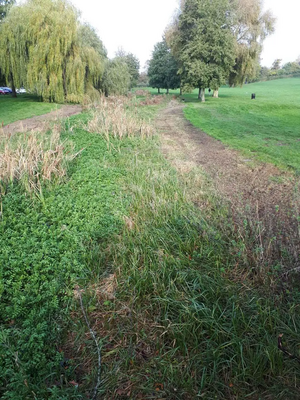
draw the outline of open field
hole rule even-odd
[[[295,399],[299,397],[300,374],[297,361],[286,356],[277,347],[278,335],[283,333],[286,347],[294,354],[298,354],[300,321],[298,317],[299,289],[289,286],[282,288],[281,272],[276,265],[259,281],[255,270],[248,271],[244,251],[245,244],[230,218],[227,207],[214,191],[200,168],[181,174],[161,154],[159,140],[141,119],[154,119],[165,103],[131,107],[127,99],[125,116],[118,99],[107,108],[106,118],[102,118],[104,107],[71,118],[63,127],[60,140],[74,143],[65,154],[81,152],[67,164],[65,177],[51,182],[41,181],[35,193],[27,194],[25,182],[9,181],[1,185],[0,261],[1,286],[0,377],[0,397],[4,399],[91,399],[99,371],[97,350],[83,316],[80,297],[101,348],[101,375],[99,394],[104,400],[144,399],[193,400],[197,398],[216,399]],[[123,127],[128,125],[137,131],[129,137]]]
[[[206,96],[206,103],[200,103],[197,99],[196,93],[183,96],[187,103],[185,114],[186,118],[194,125],[233,148],[243,151],[247,158],[256,158],[282,167],[300,171],[300,130],[299,126],[300,116],[300,78],[292,78],[245,85],[241,88],[235,88],[221,87],[220,92],[220,99],[215,99],[210,96]],[[251,100],[251,93],[256,93],[256,100]]]
[[[198,89],[190,94],[184,94],[182,97],[187,105],[185,112],[186,118],[195,126],[201,129],[207,134],[244,153],[246,158],[257,159],[275,164],[280,167],[289,168],[296,171],[300,171],[300,130],[299,126],[300,104],[300,78],[291,78],[265,82],[253,83],[236,88],[222,87],[219,92],[219,99],[214,99],[206,90],[206,102],[202,103],[197,99]],[[157,94],[157,89],[149,88],[143,88],[153,94]],[[179,90],[170,90],[170,95],[179,95]],[[256,100],[251,100],[251,93],[256,93]],[[162,95],[166,93],[165,89],[161,91]]]
[[[0,96],[0,125],[6,125],[19,120],[41,115],[60,108],[58,104],[40,102],[37,97],[29,94],[21,94],[17,98],[13,98],[9,95],[4,96]]]

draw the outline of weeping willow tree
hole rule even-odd
[[[89,86],[98,86],[104,72],[105,53],[103,45],[99,47],[91,45],[86,38],[90,35],[95,40],[95,32],[88,26],[82,27],[79,22],[77,10],[66,0],[29,0],[24,4],[12,7],[8,15],[0,26],[0,61],[2,69],[7,81],[11,83],[12,87],[23,85],[39,95],[43,101],[60,102],[71,99],[80,100]],[[98,44],[102,43],[99,39]]]
[[[259,59],[262,49],[263,42],[267,36],[274,32],[275,19],[270,11],[263,11],[263,4],[262,0],[231,0],[231,2],[235,16],[235,23],[232,28],[235,39],[236,55],[235,65],[230,74],[229,79],[230,86],[241,85],[246,81],[244,80],[254,77],[259,66]]]
[[[113,60],[107,61],[102,84],[103,89],[106,96],[111,95],[126,95],[128,92],[130,87],[131,77],[129,70],[128,65],[120,59],[117,58]]]

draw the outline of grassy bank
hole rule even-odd
[[[10,95],[0,96],[0,124],[6,125],[19,120],[29,118],[40,115],[45,114],[58,108],[60,105],[40,102],[36,96],[28,94],[23,94],[14,99]]]
[[[242,151],[247,158],[256,158],[286,168],[291,168],[296,171],[300,171],[300,161],[299,157],[300,147],[299,119],[300,103],[300,96],[299,92],[300,78],[292,78],[273,81],[256,83],[245,85],[241,88],[220,88],[220,99],[215,99],[210,96],[206,97],[207,102],[200,104],[195,93],[183,96],[188,104],[184,111],[187,119],[194,125],[198,127],[208,134],[220,140],[231,147]],[[251,93],[256,93],[256,100],[251,100]]]
[[[101,380],[99,392],[103,399],[177,399],[296,398],[299,394],[299,370],[297,361],[284,356],[277,348],[277,336],[282,333],[290,350],[298,353],[300,323],[298,317],[298,291],[287,293],[271,292],[266,278],[266,286],[254,286],[245,271],[247,266],[243,264],[242,244],[234,234],[227,212],[221,201],[210,192],[208,183],[200,171],[185,177],[179,175],[161,155],[157,137],[124,136],[122,140],[97,129],[104,120],[85,114],[71,118],[64,135],[75,143],[75,152],[84,149],[70,165],[67,178],[59,184],[44,186],[38,197],[29,197],[18,184],[10,185],[2,199],[3,213],[1,224],[1,324],[0,393],[3,399],[48,398],[53,399],[89,399],[97,381],[98,358],[94,342],[84,319],[80,303],[73,290],[78,286],[88,318],[101,347]],[[130,115],[153,117],[161,105],[140,106]],[[204,206],[200,209],[194,206],[192,194],[196,191]],[[270,278],[277,281],[276,270]]]

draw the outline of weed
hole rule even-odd
[[[104,136],[108,142],[111,135],[114,138],[123,139],[129,137],[139,136],[142,138],[152,136],[153,131],[152,127],[137,115],[134,111],[129,108],[131,104],[131,100],[123,97],[117,97],[107,100],[103,97],[92,113],[92,117],[87,124],[87,131],[92,133],[96,132]]]
[[[8,138],[4,136],[1,137],[0,148],[0,179],[2,186],[11,184],[15,181],[19,181],[30,191],[34,190],[39,191],[41,187],[41,181],[49,181],[62,178],[66,174],[67,162],[73,159],[72,148],[71,144],[66,142],[62,142],[60,138],[60,126],[56,125],[52,127],[50,134],[46,129],[38,132],[24,133],[14,135]]]

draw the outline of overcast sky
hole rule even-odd
[[[108,55],[111,59],[120,46],[127,52],[135,54],[139,59],[143,68],[147,60],[151,58],[151,53],[155,44],[160,41],[165,28],[170,21],[177,7],[177,0],[72,0],[73,4],[82,11],[82,18],[96,28],[104,44],[108,51]],[[265,40],[264,45],[264,50],[262,56],[262,65],[270,67],[273,61],[277,58],[283,59],[283,63],[294,60],[300,55],[299,36],[300,0],[265,0],[265,8],[270,9],[277,18],[276,29],[275,34]]]

